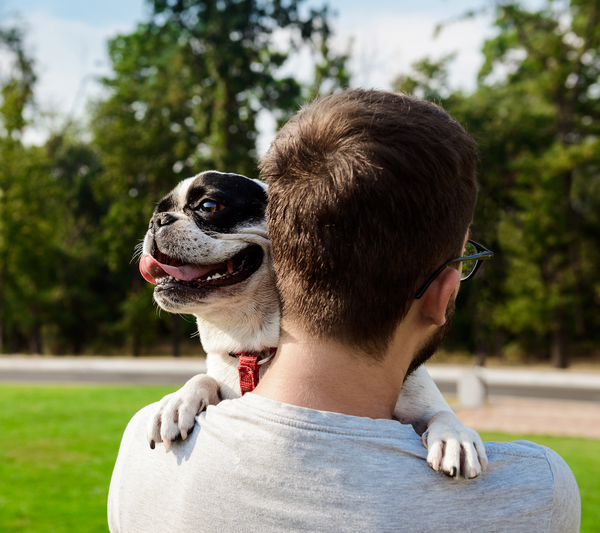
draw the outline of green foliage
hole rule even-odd
[[[32,61],[23,48],[23,33],[19,28],[0,28],[0,46],[4,59],[0,72],[0,350],[61,353],[108,352],[115,348],[130,349],[137,355],[171,332],[176,340],[180,322],[166,315],[162,321],[152,304],[152,287],[143,281],[133,258],[135,247],[143,237],[155,205],[182,178],[213,168],[256,177],[257,114],[266,110],[282,121],[288,118],[311,92],[335,89],[348,82],[346,55],[336,56],[329,48],[330,32],[327,8],[299,11],[302,2],[189,0],[177,2],[148,1],[153,13],[132,34],[115,36],[108,44],[113,73],[102,81],[106,89],[103,98],[91,104],[89,128],[70,123],[52,134],[43,148],[22,145],[21,139],[29,117],[38,118],[33,101],[35,76]],[[313,51],[316,67],[314,84],[304,86],[293,77],[279,74],[288,57],[304,46]],[[192,321],[181,322],[182,334],[191,335],[195,329]]]
[[[324,27],[321,34],[317,39],[318,56],[315,65],[314,80],[310,86],[302,91],[302,96],[305,101],[311,101],[319,95],[327,94],[341,90],[350,86],[351,75],[347,67],[348,59],[349,61],[351,42],[347,52],[339,55],[333,52],[330,47],[329,41],[331,33],[328,27]],[[279,117],[278,123],[278,127],[281,127],[289,117],[284,115]]]
[[[148,290],[143,290],[136,267],[124,268],[131,259],[134,245],[143,237],[156,202],[184,178],[212,168],[256,177],[256,121],[258,113],[267,109],[279,120],[286,120],[298,107],[302,96],[312,90],[331,89],[349,81],[345,66],[346,56],[333,55],[327,46],[330,34],[327,9],[311,10],[307,16],[301,15],[298,1],[289,2],[245,0],[239,1],[192,0],[167,2],[157,0],[151,3],[153,11],[149,21],[138,26],[133,34],[117,36],[108,43],[114,75],[103,80],[109,96],[96,103],[92,110],[93,145],[103,168],[93,183],[98,202],[107,206],[107,212],[100,220],[101,231],[97,241],[112,273],[119,273],[122,303],[117,308],[120,314],[120,331],[131,337],[135,352],[154,340],[151,327],[156,321]],[[279,77],[278,72],[290,54],[302,46],[310,46],[316,54],[316,79],[310,90],[291,77]],[[275,45],[274,32],[287,36],[287,43]]]
[[[0,111],[2,130],[2,134],[9,137],[19,136],[26,124],[24,116],[24,111],[31,102],[33,95],[33,88],[36,78],[34,73],[32,60],[25,52],[23,42],[23,30],[18,27],[11,28],[0,28],[0,50],[8,60],[7,75],[0,80],[1,86],[0,93],[1,100]]]
[[[330,12],[326,9],[304,9],[302,0],[152,0],[150,17],[130,34],[117,36],[108,43],[113,73],[102,81],[107,92],[91,106],[89,128],[68,125],[50,137],[44,148],[23,145],[20,138],[32,119],[35,73],[19,28],[0,27],[0,48],[5,58],[0,71],[0,346],[9,351],[76,353],[131,349],[136,355],[171,334],[172,317],[160,317],[151,303],[151,287],[143,281],[132,258],[135,246],[143,237],[156,202],[181,179],[212,168],[256,177],[256,124],[259,113],[270,112],[280,124],[290,117],[303,100],[348,86],[351,77],[346,67],[349,55],[331,52]],[[565,367],[571,355],[596,351],[600,340],[600,248],[600,2],[548,0],[539,11],[531,12],[514,2],[495,3],[497,34],[483,45],[485,59],[476,89],[469,95],[451,88],[447,73],[454,54],[450,53],[437,62],[427,58],[415,64],[411,74],[399,76],[394,87],[441,103],[475,136],[482,151],[481,190],[473,224],[473,235],[497,253],[476,278],[461,290],[453,342],[480,355],[502,353],[505,345]],[[315,64],[314,79],[306,85],[283,73],[291,56],[308,47]],[[195,325],[185,321],[183,334],[192,334]]]
[[[0,30],[0,46],[6,54],[8,66],[0,82],[0,347],[8,331],[28,332],[30,349],[39,353],[41,326],[51,317],[54,286],[54,275],[58,253],[56,241],[56,234],[60,218],[61,196],[56,184],[48,172],[48,160],[43,149],[24,146],[20,140],[26,123],[25,114],[31,101],[34,81],[31,59],[24,53],[22,34],[20,29]]]
[[[567,366],[567,337],[576,340],[588,335],[592,325],[597,326],[597,315],[585,311],[597,304],[583,287],[597,283],[596,228],[589,218],[587,203],[596,204],[599,197],[576,197],[575,180],[586,189],[586,178],[594,175],[599,161],[598,150],[598,93],[594,96],[600,73],[600,4],[596,2],[548,2],[542,11],[530,13],[513,3],[499,6],[496,24],[500,30],[499,35],[485,44],[486,61],[480,73],[481,84],[494,77],[494,71],[502,67],[506,73],[505,78],[493,83],[493,89],[502,88],[528,106],[511,107],[511,118],[505,121],[538,125],[535,146],[521,144],[507,162],[513,178],[510,198],[514,212],[503,212],[504,236],[498,243],[506,253],[507,267],[512,274],[505,278],[509,307],[529,296],[535,303],[529,305],[528,319],[516,320],[502,309],[497,314],[498,322],[518,333],[532,331],[550,338],[550,349],[556,366]],[[504,135],[501,123],[498,134]],[[522,275],[526,268],[530,275]]]
[[[466,95],[448,88],[446,71],[450,55],[437,62],[426,59],[414,65],[414,74],[398,78],[396,86],[442,103],[479,141],[482,158],[480,174],[481,190],[473,225],[473,233],[495,251],[496,255],[463,296],[468,302],[465,310],[473,319],[459,318],[470,332],[466,337],[478,352],[492,352],[495,340],[518,340],[525,349],[551,354],[554,365],[562,367],[568,365],[569,353],[598,342],[598,292],[589,289],[599,287],[600,257],[597,251],[599,232],[597,209],[600,199],[598,186],[600,111],[600,3],[548,1],[539,12],[530,12],[514,2],[499,3],[496,8],[497,36],[487,41],[483,49],[485,61],[479,74],[479,85],[472,94]]]
[[[451,62],[456,56],[453,52],[436,61],[426,58],[416,62],[413,65],[413,73],[410,75],[399,75],[394,82],[394,89],[415,95],[421,98],[436,102],[444,98],[448,97],[451,92],[448,77],[448,67]]]

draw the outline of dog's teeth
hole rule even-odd
[[[234,271],[234,265],[233,260],[229,259],[226,264],[227,264],[227,273],[228,275],[233,273]]]
[[[212,279],[214,279],[222,277],[222,274],[218,273],[216,273],[213,277],[212,275]]]

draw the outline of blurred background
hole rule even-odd
[[[99,3],[70,0],[3,0],[0,6],[0,346],[3,353],[60,354],[198,354],[200,349],[192,319],[158,313],[152,302],[152,287],[140,277],[132,251],[142,238],[156,202],[181,179],[212,168],[257,177],[256,163],[279,125],[293,114],[300,104],[320,93],[359,86],[408,91],[443,104],[479,142],[482,157],[479,198],[472,236],[497,253],[480,275],[462,289],[455,326],[446,344],[446,352],[485,362],[545,362],[561,368],[573,363],[600,361],[600,138],[600,9],[598,1],[529,0],[520,4],[482,0],[374,1],[367,6],[360,1],[154,0],[107,0]]]
[[[519,3],[487,0],[169,0],[0,0],[0,354],[0,435],[0,532],[106,532],[106,496],[123,429],[136,410],[179,388],[191,376],[206,369],[201,350],[192,318],[159,313],[152,301],[153,286],[142,280],[134,254],[158,200],[182,179],[211,168],[258,177],[257,160],[265,152],[278,126],[315,95],[357,86],[406,91],[442,104],[479,142],[482,160],[479,172],[480,189],[472,236],[497,254],[472,281],[461,287],[454,328],[428,371],[464,423],[480,431],[484,440],[528,439],[553,448],[567,461],[579,484],[583,506],[582,533],[600,532],[600,462],[597,457],[600,425],[600,0],[525,0]]]

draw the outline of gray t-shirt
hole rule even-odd
[[[577,484],[568,466],[553,450],[528,442],[487,443],[488,470],[475,480],[453,479],[432,471],[426,462],[426,451],[412,428],[391,420],[376,420],[290,406],[249,393],[239,399],[224,401],[198,416],[194,431],[185,442],[175,442],[167,452],[161,444],[151,451],[145,436],[151,406],[134,415],[125,432],[111,482],[108,506],[109,527],[112,533],[153,532],[271,532],[275,531],[334,532],[364,531],[371,532],[539,532],[574,533],[579,531],[580,501]]]

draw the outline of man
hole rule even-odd
[[[377,91],[351,90],[321,99],[300,111],[279,133],[260,165],[263,177],[269,185],[268,223],[283,309],[281,342],[275,359],[254,393],[207,408],[189,439],[172,447],[169,453],[150,452],[145,439],[146,409],[134,417],[124,436],[111,487],[108,518],[112,531],[381,531],[578,532],[581,507],[577,486],[565,462],[552,451],[527,442],[485,445],[489,460],[487,472],[475,480],[447,479],[427,467],[425,451],[413,429],[391,419],[404,377],[434,353],[450,320],[461,277],[461,264],[450,261],[463,255],[476,198],[476,146],[463,128],[439,107],[406,95]]]

